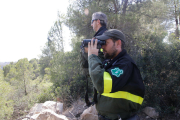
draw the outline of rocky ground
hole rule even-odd
[[[138,113],[138,114],[140,118],[140,120],[180,120],[180,116],[179,115],[171,114],[164,115],[163,117],[160,117],[156,119],[152,118],[148,116],[143,112],[142,111]]]
[[[62,107],[62,103],[56,103],[57,102],[52,101],[48,101],[44,103],[39,103],[34,105],[26,116],[27,117],[32,118],[41,113],[41,117],[48,118],[48,120],[54,120],[55,116],[58,120],[95,120],[99,119],[97,117],[97,112],[94,106],[87,109],[84,102],[85,101],[79,100],[75,102],[74,102],[72,106],[73,107],[68,108],[62,112],[63,108]],[[140,119],[141,120],[180,120],[180,109],[176,114],[172,114],[160,115],[159,114],[154,108],[150,107],[145,107],[147,108],[144,108],[137,113],[139,115]],[[58,117],[63,117],[63,119],[59,119]],[[24,120],[28,120],[30,119],[23,119]],[[57,104],[58,104],[59,107],[57,107]],[[34,120],[35,119],[31,119],[30,120]],[[42,113],[45,112],[46,110],[46,113]],[[23,120],[21,119],[17,119],[20,120]],[[18,120],[16,119],[14,119],[14,120]],[[62,115],[64,116],[59,116]],[[23,118],[22,116],[21,118]]]
[[[146,111],[144,108],[137,113],[140,118],[140,120],[180,120],[180,114],[176,113],[177,114],[173,114],[159,115],[159,114],[154,108],[148,107],[147,106]],[[86,104],[82,101],[78,101],[74,103],[73,106],[75,107],[68,109],[68,110],[64,112],[64,115],[68,117],[71,120],[81,120],[80,117],[81,116],[83,111],[88,108],[86,107],[87,108],[82,107]]]

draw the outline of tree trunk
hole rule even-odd
[[[125,0],[123,7],[122,11],[123,9],[123,15],[127,14],[126,13],[127,6],[128,0]]]
[[[175,12],[175,16],[176,28],[175,32],[176,38],[180,39],[179,38],[179,34],[178,21],[178,13],[177,9],[178,11],[177,5],[175,1],[176,0],[174,0]],[[178,2],[178,1],[177,0],[177,2]]]
[[[120,7],[117,0],[115,0],[113,1],[115,12],[116,14],[119,10],[119,6]]]
[[[24,78],[24,74],[23,72],[23,76],[24,80],[23,78],[24,82],[25,95],[27,95],[26,87],[25,76]]]

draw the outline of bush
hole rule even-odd
[[[49,88],[47,88],[43,89],[41,93],[36,97],[38,97],[37,100],[39,103],[44,103],[45,101],[49,101],[54,100],[55,96],[54,98],[54,94],[50,86]]]
[[[172,113],[176,113],[179,108],[180,110],[180,103],[177,101],[180,101],[180,64],[179,57],[180,59],[180,54],[176,46],[172,44],[164,44],[156,46],[155,45],[154,49],[145,49],[142,53],[137,61],[139,67],[143,78],[146,90],[145,93],[145,100],[144,100],[146,104],[143,105],[147,106],[151,106],[157,108],[158,111],[162,114]]]
[[[62,100],[63,105],[64,103],[64,108],[66,108],[70,107],[73,102],[74,99],[72,97],[70,93],[69,86],[65,85],[64,86],[58,87],[55,89],[55,94],[56,92],[57,98],[59,98],[61,102]]]

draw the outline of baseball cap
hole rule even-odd
[[[95,12],[94,14],[93,12],[92,19],[92,20],[99,19],[99,20],[104,21],[104,22],[107,26],[107,18],[106,14],[105,14],[101,12]]]
[[[100,36],[96,36],[97,39],[102,40],[106,40],[112,38],[120,39],[121,40],[125,42],[125,37],[123,33],[119,30],[115,29],[110,29],[106,31],[101,35]]]

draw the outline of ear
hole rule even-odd
[[[122,45],[121,40],[117,40],[116,43],[116,44],[118,48],[121,47],[121,43]]]
[[[100,20],[98,18],[97,23],[101,25],[100,22]]]

